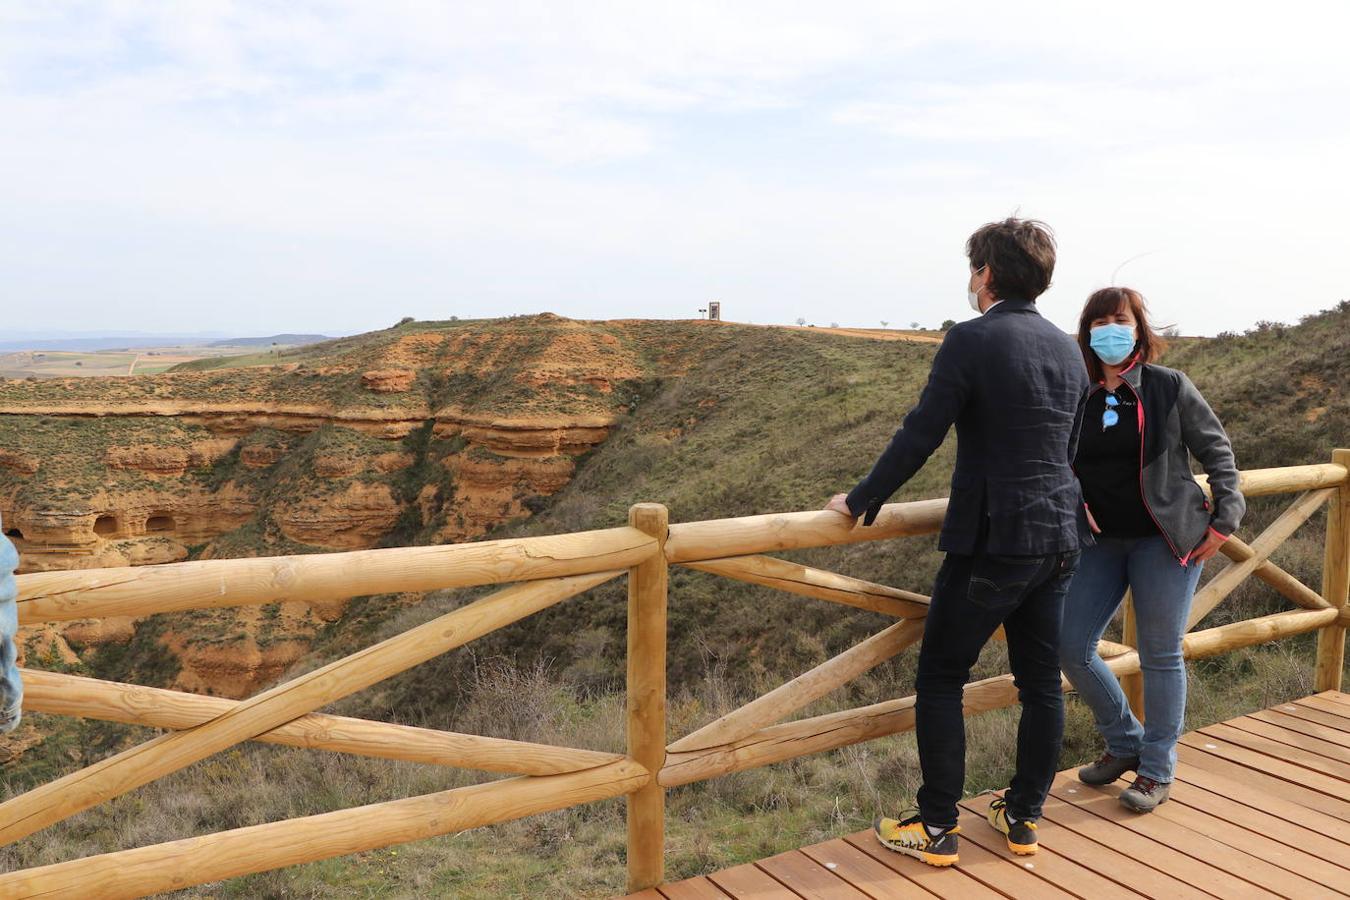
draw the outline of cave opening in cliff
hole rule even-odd
[[[118,529],[116,520],[113,516],[107,515],[103,515],[96,518],[93,529],[96,535],[107,536],[116,533]]]
[[[16,527],[12,527],[5,530],[5,536],[22,540],[24,537],[21,530]]]
[[[146,526],[146,531],[150,533],[161,533],[174,531],[174,521],[171,515],[160,514],[151,516],[147,519]]]

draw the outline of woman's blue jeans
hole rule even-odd
[[[1192,599],[1202,568],[1201,562],[1181,566],[1161,535],[1138,539],[1098,538],[1097,544],[1084,550],[1066,596],[1060,642],[1061,669],[1092,712],[1108,752],[1117,757],[1139,756],[1138,774],[1162,783],[1172,781],[1176,762],[1176,743],[1183,731],[1187,680],[1181,648]],[[1137,643],[1143,679],[1145,723],[1141,724],[1131,711],[1122,688],[1097,652],[1097,643],[1121,603],[1127,588],[1131,590],[1136,612]]]

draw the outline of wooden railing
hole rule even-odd
[[[872,528],[855,527],[833,512],[800,512],[668,525],[664,506],[634,505],[626,527],[557,536],[293,557],[207,561],[144,567],[20,575],[19,615],[22,624],[292,601],[318,602],[368,594],[515,583],[443,616],[240,702],[32,669],[23,671],[26,710],[157,727],[167,733],[0,804],[0,845],[15,841],[246,740],[514,774],[514,778],[0,874],[0,897],[132,897],[372,849],[620,796],[627,797],[629,889],[651,887],[663,879],[665,790],[676,786],[901,732],[914,726],[913,696],[794,721],[782,720],[914,644],[922,635],[928,597],[763,555],[780,551],[928,534],[940,529],[945,499],[886,505]],[[317,709],[626,573],[629,580],[626,755],[432,730],[318,713]],[[667,573],[671,564],[893,616],[896,623],[744,706],[667,745],[666,711]],[[1336,450],[1331,463],[1243,472],[1240,485],[1246,496],[1303,492],[1250,544],[1235,536],[1222,549],[1233,562],[1194,596],[1191,628],[1253,575],[1299,608],[1189,633],[1183,641],[1186,658],[1202,657],[1315,630],[1319,632],[1315,678],[1317,690],[1339,689],[1350,613],[1350,450]],[[1330,505],[1322,590],[1316,592],[1270,561],[1270,554],[1322,505]],[[965,689],[966,714],[1015,704],[1011,675],[971,682]],[[1126,642],[1098,645],[1110,668],[1132,689],[1141,673],[1127,617]]]

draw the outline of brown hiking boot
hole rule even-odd
[[[1119,798],[1121,804],[1127,808],[1140,813],[1150,812],[1168,799],[1170,792],[1170,782],[1158,782],[1143,776],[1138,776],[1132,785],[1121,794]]]
[[[1124,757],[1117,757],[1106,751],[1097,761],[1088,766],[1082,767],[1078,772],[1078,779],[1085,784],[1098,786],[1112,783],[1125,773],[1131,771],[1137,771],[1140,760],[1138,756]]]

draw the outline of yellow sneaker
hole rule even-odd
[[[990,826],[1005,835],[1009,850],[1018,855],[1031,855],[1037,853],[1038,845],[1036,832],[1037,824],[1033,821],[1018,821],[1010,823],[1007,815],[1005,798],[997,797],[990,804],[987,816]]]
[[[930,835],[917,812],[901,820],[879,817],[874,822],[874,833],[881,844],[894,851],[912,856],[930,865],[941,867],[950,866],[958,862],[958,840],[959,826],[944,829],[935,836]]]

